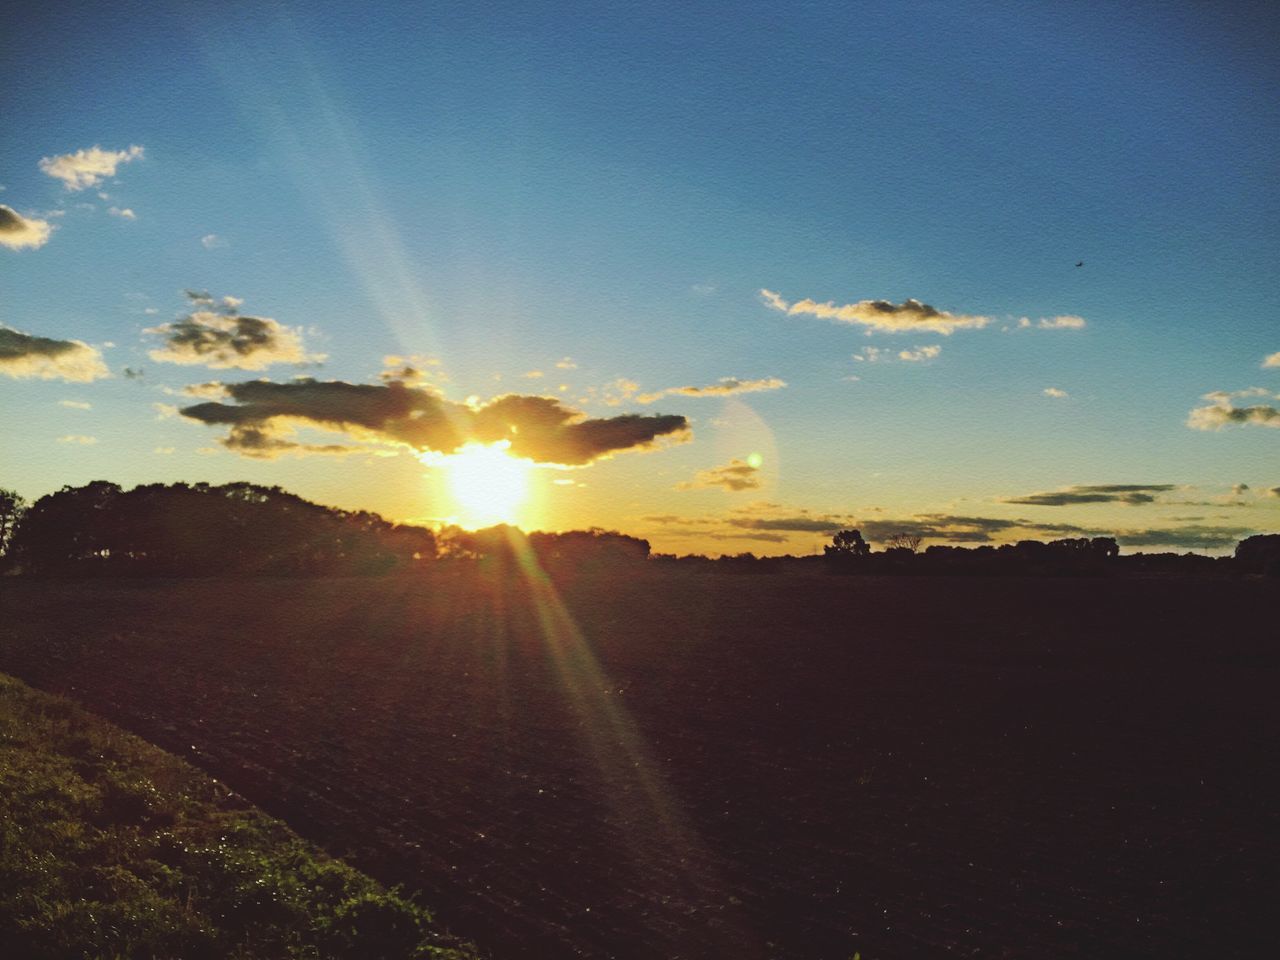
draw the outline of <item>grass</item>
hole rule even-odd
[[[223,958],[432,958],[458,960],[475,956],[468,946],[438,932],[428,910],[303,842],[283,824],[247,804],[229,790],[179,760],[60,699],[34,690],[0,673],[0,957],[93,959]]]

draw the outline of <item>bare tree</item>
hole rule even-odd
[[[914,554],[918,552],[923,539],[921,535],[912,533],[900,532],[890,536],[884,541],[886,549],[905,549]]]

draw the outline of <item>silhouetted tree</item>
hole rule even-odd
[[[1238,568],[1245,572],[1262,573],[1272,576],[1280,576],[1280,534],[1253,535],[1238,543],[1234,554],[1235,562]]]
[[[901,532],[892,535],[885,540],[885,546],[887,550],[903,549],[915,555],[918,551],[923,540],[922,535],[911,533]]]
[[[841,530],[834,535],[832,544],[824,546],[824,555],[838,557],[866,557],[870,552],[870,548],[863,538],[859,530]]]
[[[27,507],[25,499],[15,491],[0,488],[0,574],[13,567],[13,559],[9,550],[10,544]]]

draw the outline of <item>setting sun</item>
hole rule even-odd
[[[474,529],[501,523],[515,524],[529,493],[531,461],[510,456],[507,441],[491,445],[467,444],[458,453],[435,459],[434,463],[445,470],[449,492],[457,508],[457,522],[465,527]]]

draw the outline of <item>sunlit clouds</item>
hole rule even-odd
[[[68,191],[79,191],[98,185],[106,178],[114,176],[119,166],[140,158],[144,155],[144,148],[136,145],[120,151],[105,150],[96,146],[72,153],[43,158],[39,162],[39,169],[49,176],[61,181]]]
[[[75,382],[86,382],[108,377],[110,373],[99,350],[78,340],[60,340],[32,335],[0,326],[0,374],[16,379],[58,379]]]
[[[1271,399],[1280,399],[1280,395],[1274,396],[1268,390],[1256,387],[1234,392],[1217,391],[1204,395],[1202,399],[1210,401],[1207,405],[1195,408],[1189,413],[1186,423],[1192,429],[1204,431],[1216,431],[1231,425],[1253,425],[1276,428],[1280,428],[1280,410],[1269,403],[1239,406],[1234,402],[1238,399],[1248,397],[1267,397]]]
[[[676,395],[690,397],[727,396],[738,394],[777,390],[786,387],[786,383],[779,378],[771,377],[762,379],[746,380],[735,378],[723,378],[716,383],[703,386],[684,386],[665,389],[649,393],[635,393],[637,386],[629,381],[619,383],[628,387],[627,397],[634,395],[634,400],[641,404],[650,404],[670,395]]]
[[[869,330],[892,333],[927,331],[949,336],[957,329],[980,329],[991,323],[993,318],[977,315],[954,314],[910,298],[899,304],[884,300],[865,300],[838,306],[832,301],[820,303],[808,298],[792,303],[787,301],[774,291],[762,288],[759,295],[765,304],[775,310],[794,316],[810,316],[835,322],[862,326]]]
[[[689,424],[684,416],[629,414],[594,420],[553,398],[508,394],[485,402],[459,403],[448,400],[435,391],[394,381],[379,385],[303,379],[282,384],[261,380],[223,385],[230,403],[208,402],[181,409],[182,416],[209,424],[227,425],[230,433],[220,441],[229,449],[254,457],[272,457],[284,452],[308,452],[288,437],[297,427],[308,426],[343,433],[354,439],[415,450],[450,454],[467,444],[507,442],[512,455],[540,463],[580,466],[626,451],[647,450],[662,442],[679,442],[689,438]]]
[[[1265,357],[1261,365],[1265,368],[1280,368],[1280,352],[1276,352]]]
[[[757,489],[761,486],[760,463],[735,458],[727,464],[698,472],[692,480],[682,482],[676,485],[676,490],[691,490],[711,488],[719,488],[733,492],[738,492]]]
[[[49,222],[36,218],[24,217],[8,206],[0,204],[0,246],[13,250],[36,249],[42,246],[48,241],[53,229]]]
[[[1044,396],[1056,399],[1063,399],[1069,396],[1068,392],[1058,387],[1046,387],[1042,392]]]
[[[160,336],[164,345],[148,352],[153,361],[185,365],[199,365],[214,369],[260,370],[276,364],[306,364],[322,362],[325,355],[310,353],[304,347],[301,330],[284,326],[271,318],[245,316],[238,313],[239,299],[230,296],[217,301],[207,295],[188,292],[189,299],[199,307],[176,321],[147,329],[145,333]]]

